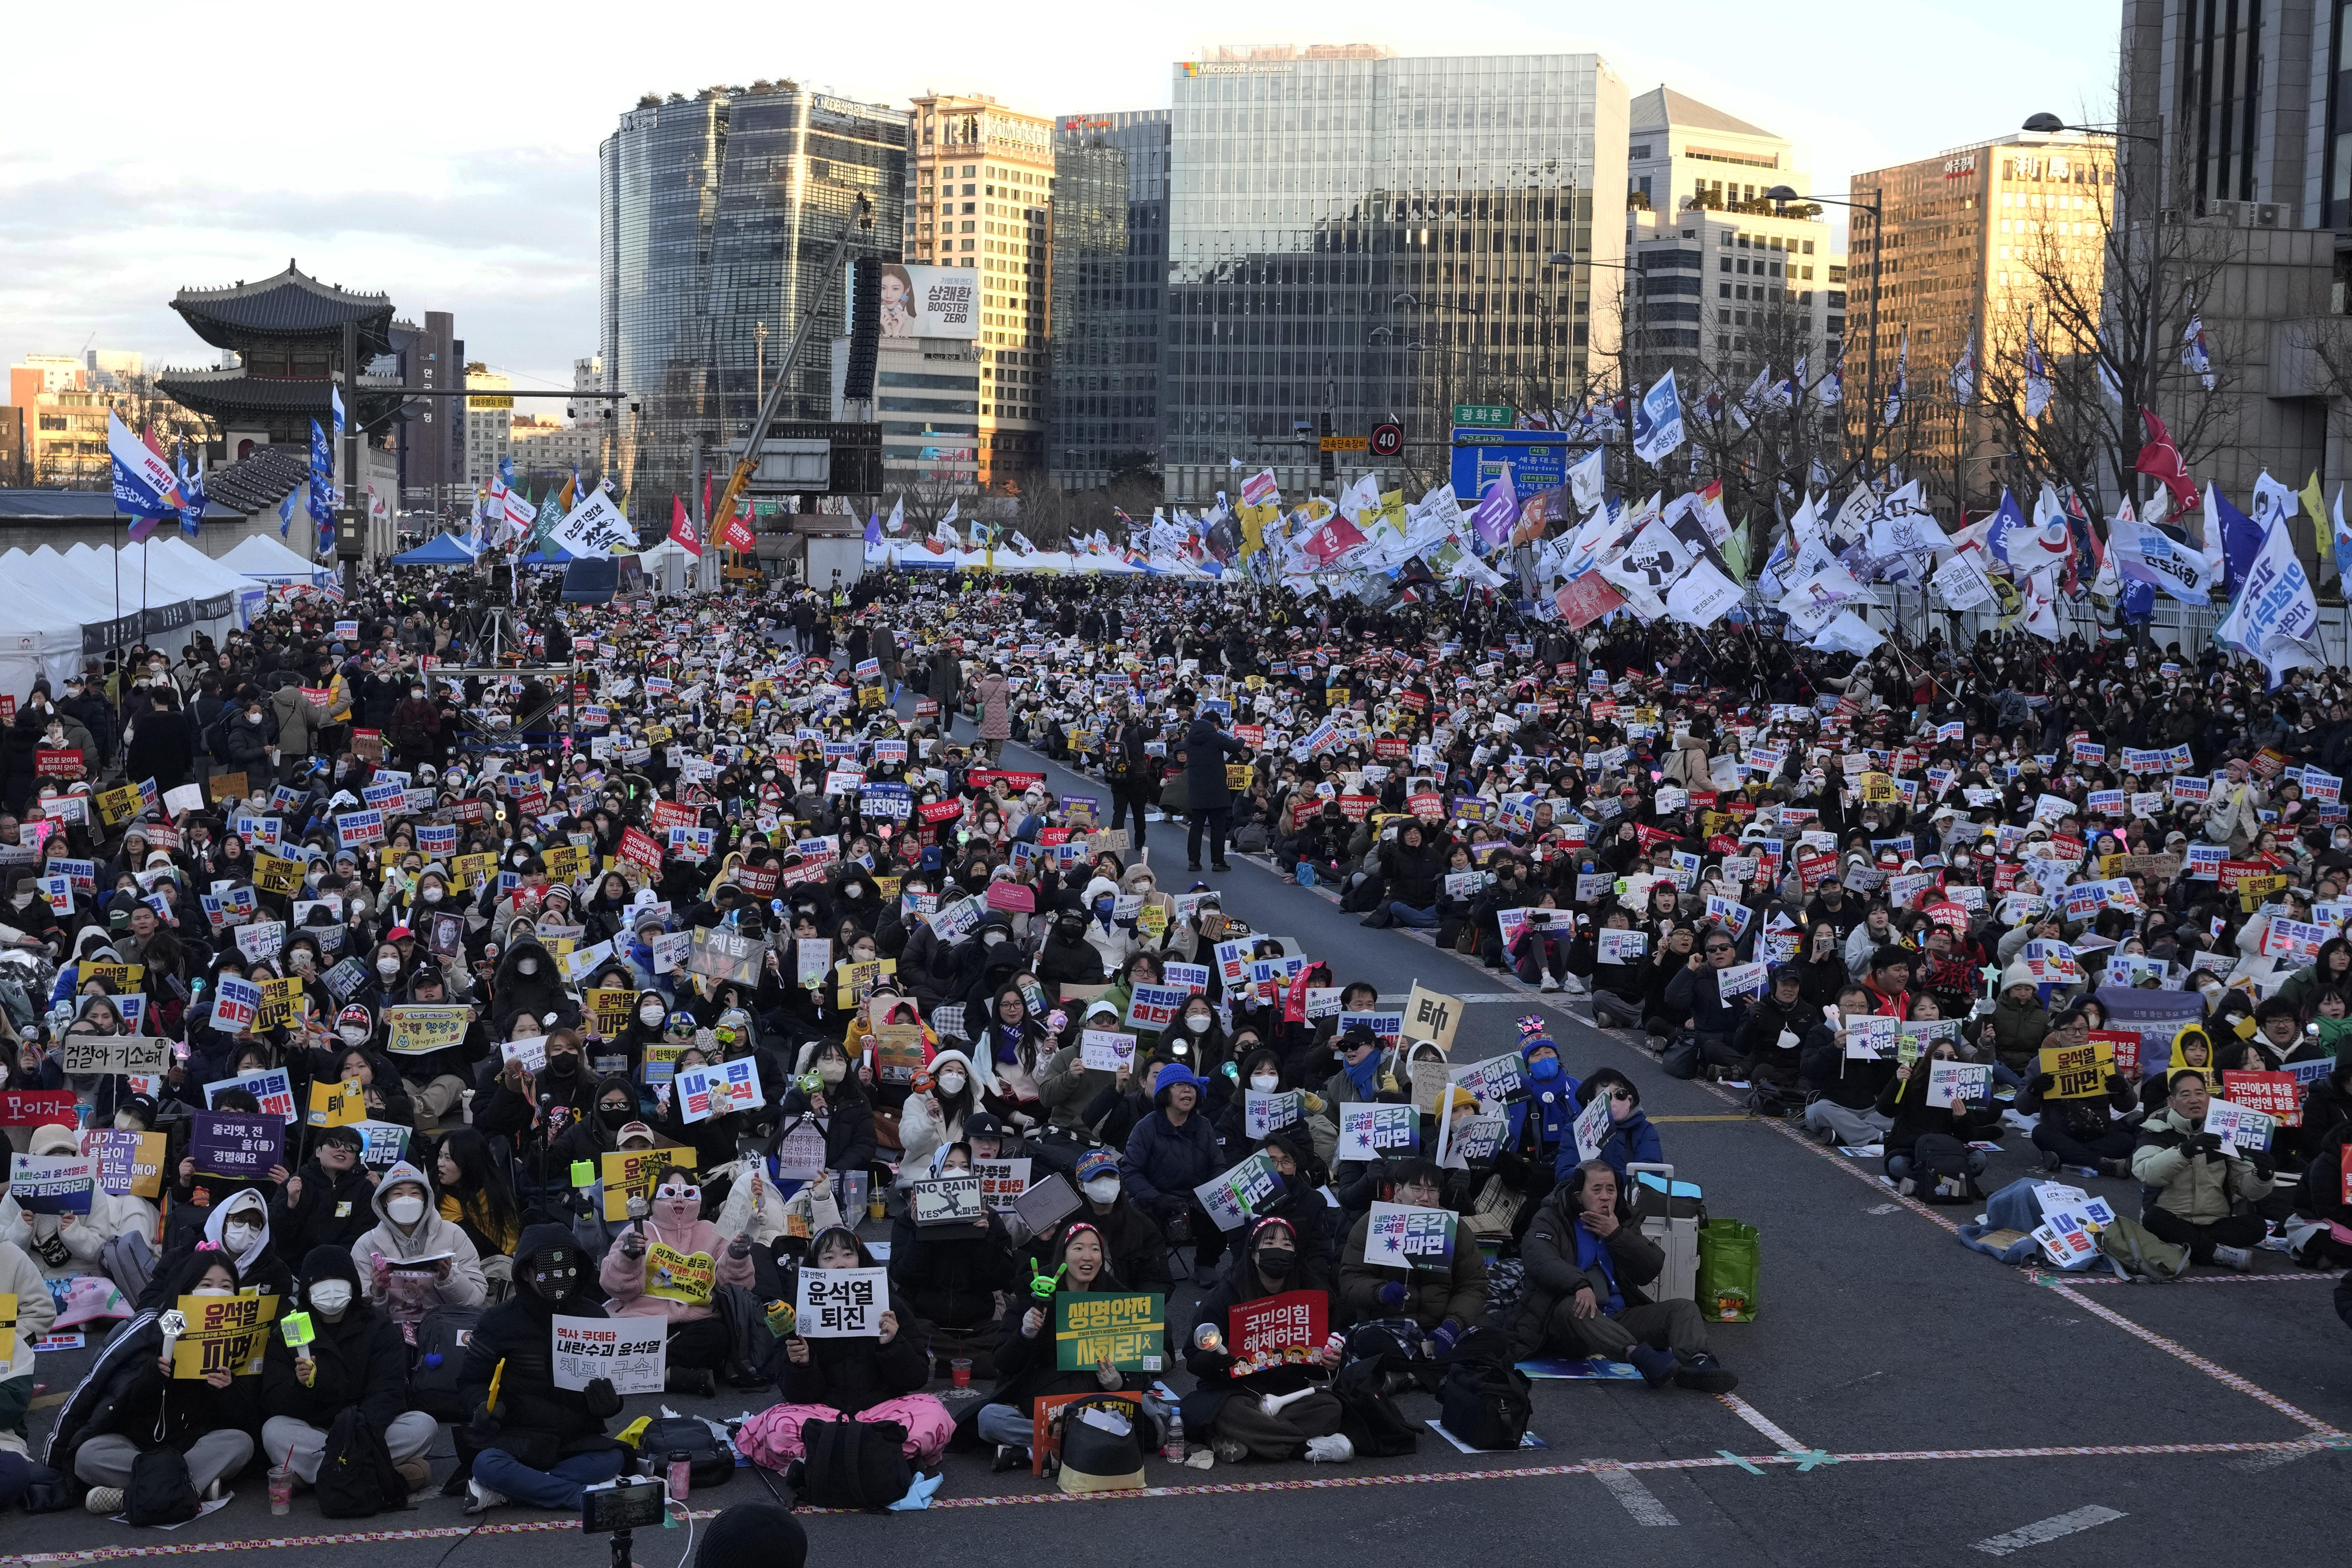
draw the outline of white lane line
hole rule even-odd
[[[1735,1394],[1724,1394],[1717,1396],[1723,1404],[1786,1453],[1805,1453],[1806,1447],[1774,1423],[1750,1404]]]
[[[1610,1490],[1638,1524],[1647,1527],[1677,1526],[1679,1521],[1639,1479],[1607,1459],[1588,1459],[1596,1479]]]
[[[1543,1006],[1558,1006],[1540,995],[1517,992],[1470,993],[1459,995],[1454,998],[1466,1004],[1509,1002],[1519,1003],[1532,1002]],[[1381,1004],[1402,1004],[1409,1000],[1411,993],[1384,994],[1378,998]]]
[[[2257,1473],[2295,1462],[2327,1448],[2326,1444],[2313,1444],[2272,1451],[2229,1461],[2228,1468],[2243,1472]]]
[[[2090,1505],[2021,1527],[2020,1529],[1974,1543],[1974,1550],[1992,1555],[2006,1555],[2032,1546],[2128,1516],[2123,1512],[2099,1505]]]

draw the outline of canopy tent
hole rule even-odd
[[[700,564],[701,557],[666,537],[655,545],[638,552],[635,559],[638,568],[656,583],[656,591],[673,594],[686,591],[687,573]]]
[[[522,559],[520,563],[524,566],[564,566],[580,558],[565,549],[558,543],[551,539],[542,544],[540,549]]]
[[[324,587],[333,581],[333,570],[310,560],[266,534],[250,535],[219,558],[221,564],[247,578],[268,583],[306,583]]]
[[[14,697],[21,709],[36,680],[46,676],[54,692],[61,692],[64,680],[80,669],[82,662],[82,622],[73,611],[21,580],[4,559],[0,561],[0,692]]]
[[[237,627],[249,626],[253,609],[266,600],[268,589],[205,553],[182,537],[159,538],[151,542],[150,571],[163,570],[168,562],[170,570],[200,599],[212,600],[226,596],[232,605],[231,623]]]
[[[219,643],[234,624],[235,593],[233,589],[201,590],[176,568],[162,536],[142,543],[103,548],[85,542],[66,550],[65,559],[80,571],[96,598],[102,584],[111,591],[119,569],[121,600],[127,612],[135,608],[142,612],[142,623],[133,639],[163,642],[174,648],[199,632]]]
[[[472,564],[477,559],[456,536],[444,532],[409,551],[388,558],[386,564],[394,566],[457,566]]]

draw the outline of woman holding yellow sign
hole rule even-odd
[[[750,1287],[753,1278],[751,1239],[740,1235],[723,1242],[717,1226],[700,1218],[701,1193],[691,1173],[672,1169],[656,1185],[646,1215],[623,1230],[603,1261],[597,1280],[608,1295],[605,1311],[616,1317],[663,1317],[669,1322],[666,1384],[671,1392],[711,1396],[716,1390],[715,1370],[725,1364],[730,1346],[729,1333],[711,1303],[719,1284]]]

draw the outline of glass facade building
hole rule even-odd
[[[1170,115],[1158,110],[1064,115],[1055,121],[1055,235],[1052,278],[1053,354],[1049,453],[1054,482],[1063,488],[1098,488],[1125,463],[1159,456],[1161,340],[1169,254]]]
[[[1626,182],[1628,96],[1622,80],[1596,55],[1400,57],[1355,47],[1247,51],[1176,66],[1171,116],[1172,193],[1160,415],[1168,497],[1200,501],[1230,486],[1229,460],[1274,468],[1288,488],[1318,487],[1319,455],[1297,438],[1328,415],[1335,434],[1359,436],[1391,418],[1406,429],[1406,452],[1386,465],[1341,454],[1339,483],[1367,465],[1409,483],[1444,476],[1453,403],[1566,406],[1580,394],[1592,355],[1614,353]],[[1560,250],[1575,257],[1572,267],[1549,266]]]
[[[846,281],[822,276],[841,227],[862,192],[874,202],[873,244],[887,259],[899,258],[909,120],[905,110],[829,97],[781,80],[641,101],[600,149],[600,346],[605,390],[627,391],[638,405],[621,404],[612,462],[638,517],[666,516],[669,494],[690,490],[694,441],[709,455],[746,433],[760,402],[763,376],[773,377],[804,314],[814,308],[817,323],[779,413],[783,420],[826,420],[832,397],[824,345],[846,330]]]

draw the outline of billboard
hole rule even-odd
[[[982,276],[976,269],[934,267],[885,261],[878,267],[880,334],[885,338],[978,340]]]

